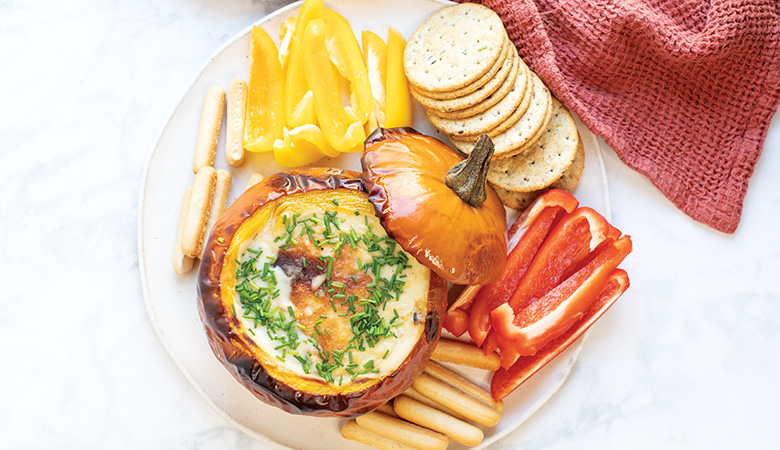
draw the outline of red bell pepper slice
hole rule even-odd
[[[568,215],[556,225],[540,248],[514,292],[509,301],[509,305],[515,312],[525,307],[536,299],[544,295],[572,273],[578,269],[581,262],[609,235],[614,233],[613,228],[599,213],[589,207],[580,207]]]
[[[606,284],[596,299],[578,322],[564,333],[533,355],[520,357],[509,369],[500,369],[494,373],[491,382],[491,394],[496,401],[503,399],[581,336],[589,327],[607,311],[629,286],[629,280],[626,272],[621,269],[615,269],[611,274]]]
[[[502,305],[491,312],[492,326],[506,339],[515,341],[515,348],[520,355],[532,355],[549,342],[561,335],[582,317],[609,280],[612,273],[623,260],[632,250],[630,236],[624,236],[615,241],[610,240],[599,246],[589,258],[584,266],[540,298],[515,311],[507,304]]]
[[[469,318],[469,314],[477,294],[482,287],[478,285],[466,286],[461,293],[448,309],[443,325],[444,328],[455,336],[460,337],[468,328]]]
[[[455,336],[459,337],[468,330],[469,314],[468,312],[458,308],[454,308],[447,311],[443,325],[446,330]]]
[[[544,209],[528,228],[524,228],[523,237],[509,253],[504,269],[497,280],[483,287],[477,295],[470,317],[469,326],[469,333],[478,346],[482,344],[490,328],[489,313],[497,306],[508,301],[547,235],[554,223],[562,217],[561,208],[554,207]]]
[[[532,204],[528,206],[518,218],[513,222],[508,231],[507,247],[511,250],[523,236],[526,230],[529,226],[541,213],[549,208],[556,207],[562,208],[569,214],[580,205],[578,201],[571,193],[558,189],[553,189],[536,198]]]
[[[575,210],[562,219],[549,234],[520,280],[508,303],[499,303],[491,312],[491,321],[494,314],[505,323],[510,323],[515,313],[546,294],[566,278],[581,268],[593,249],[606,240],[620,236],[620,231],[611,225],[599,214],[590,208],[584,207]],[[516,337],[500,335],[491,338],[500,351],[502,367],[508,368],[522,355],[528,354],[528,349],[514,343]]]
[[[501,368],[510,368],[522,355],[520,354],[514,341],[505,337],[494,329],[491,331],[491,335],[499,351]]]
[[[497,334],[494,330],[490,329],[481,347],[485,355],[495,352],[498,348],[498,343],[496,337]]]
[[[489,353],[484,344],[490,330],[490,312],[501,304],[509,300],[540,247],[550,232],[565,214],[571,213],[578,205],[576,198],[564,191],[555,189],[547,192],[536,199],[514,222],[508,232],[508,248],[510,249],[504,269],[497,280],[481,288],[474,301],[469,316],[469,334],[478,346],[483,346],[483,350]]]

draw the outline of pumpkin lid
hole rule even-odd
[[[497,279],[506,258],[506,223],[505,210],[494,190],[485,184],[490,154],[490,139],[485,137],[480,151],[476,151],[466,160],[443,142],[409,128],[380,129],[367,138],[361,161],[366,188],[385,229],[404,249],[447,281],[462,285],[486,284]]]

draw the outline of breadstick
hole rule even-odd
[[[465,378],[443,366],[433,361],[429,361],[426,365],[424,371],[427,374],[458,389],[487,404],[501,411],[503,407],[503,401],[496,402],[489,392]]]
[[[376,412],[371,412],[356,418],[357,424],[363,428],[417,449],[422,450],[444,450],[448,445],[449,441],[447,437],[441,434],[405,421],[400,419]]]
[[[340,431],[343,438],[360,442],[381,450],[414,450],[413,448],[365,429],[359,426],[354,418],[345,423]]]
[[[481,425],[488,427],[494,426],[500,420],[500,413],[496,408],[486,404],[455,388],[424,373],[415,379],[413,385],[415,389],[423,395],[461,414],[471,420]]]
[[[199,170],[195,177],[191,191],[187,210],[187,214],[182,234],[182,252],[186,255],[192,258],[198,258],[201,254],[210,209],[212,200],[216,186],[217,178],[217,174],[214,168],[209,166],[205,166]]]
[[[460,420],[467,421],[468,419],[464,416],[436,402],[423,395],[410,386],[403,394],[411,398],[428,406],[443,412],[452,416]]]
[[[244,131],[245,115],[247,92],[247,85],[244,80],[238,78],[231,80],[228,88],[227,97],[226,134],[225,154],[227,163],[233,166],[242,166],[244,159]]]
[[[380,412],[384,414],[389,415],[393,417],[398,417],[395,413],[394,411],[391,403],[385,403],[377,408],[375,411]]]
[[[226,95],[224,89],[219,86],[213,86],[207,90],[202,111],[200,125],[195,150],[193,164],[193,173],[197,173],[202,167],[214,165],[216,155],[218,140],[222,123]]]
[[[248,189],[263,179],[265,177],[260,173],[253,173],[250,177],[247,185],[247,189]]]
[[[218,218],[225,209],[227,205],[228,198],[231,185],[232,176],[227,170],[216,170],[217,178],[215,189],[210,207],[208,219],[204,232],[204,239],[207,238],[208,234]]]
[[[411,422],[432,430],[439,432],[447,436],[454,441],[467,446],[477,446],[482,442],[484,435],[481,429],[466,422],[457,419],[445,413],[405,396],[399,396],[394,401],[394,409],[399,416]]]
[[[176,242],[174,251],[173,266],[176,273],[181,274],[188,273],[192,268],[194,263],[193,259],[185,255],[182,251],[182,235],[185,221],[187,214],[187,210],[191,191],[191,187],[188,187],[185,191],[182,201],[180,211]]]
[[[458,341],[444,339],[440,339],[431,357],[435,361],[452,363],[486,370],[495,371],[500,368],[500,357],[495,352],[487,355],[479,348],[474,345]]]

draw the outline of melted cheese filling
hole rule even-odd
[[[276,358],[276,365],[303,377],[318,378],[334,385],[346,385],[362,378],[379,378],[394,372],[409,355],[424,330],[430,272],[389,238],[370,208],[349,208],[338,203],[344,198],[327,191],[321,195],[332,196],[329,202],[315,202],[309,206],[302,202],[279,202],[251,239],[244,240],[238,250],[236,277],[236,312],[251,339],[266,353]],[[322,207],[330,202],[333,207]]]

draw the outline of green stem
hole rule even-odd
[[[489,163],[494,151],[494,145],[491,139],[486,134],[482,134],[479,138],[473,150],[465,160],[458,163],[449,170],[445,178],[445,184],[459,196],[462,201],[474,207],[481,205],[487,199],[487,190],[486,186]]]

